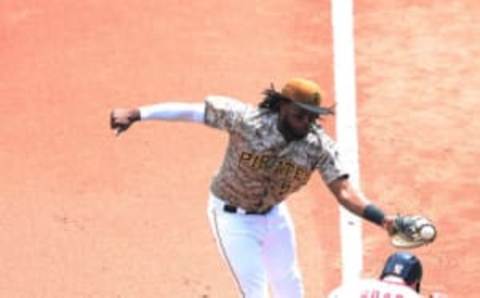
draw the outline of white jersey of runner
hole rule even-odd
[[[373,279],[363,279],[352,283],[341,286],[331,292],[328,298],[419,298],[421,296],[411,288],[401,282]]]

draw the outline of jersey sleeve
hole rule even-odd
[[[221,96],[208,96],[205,100],[205,112],[204,121],[206,125],[223,130],[226,130],[230,132],[234,131],[242,121],[244,115],[248,109],[247,105],[233,98]]]
[[[323,133],[322,138],[322,146],[319,160],[316,167],[325,183],[329,184],[335,180],[341,178],[348,178],[349,176],[348,172],[341,161],[337,146],[335,142],[327,135]]]
[[[149,120],[156,120],[179,121],[188,121],[193,122],[202,123],[204,119],[205,103],[190,103],[170,102],[167,103],[161,103],[147,106],[143,106],[139,108],[140,114],[140,118],[142,121]]]

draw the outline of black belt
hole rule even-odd
[[[231,205],[224,205],[223,209],[225,212],[232,213],[241,213],[249,215],[265,215],[269,213],[273,208],[273,206],[271,206],[266,209],[262,211],[248,211],[241,209],[245,212],[240,212],[239,208],[236,207]]]

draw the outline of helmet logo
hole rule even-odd
[[[394,269],[395,270],[393,270],[395,274],[401,275],[404,268],[405,267],[401,264],[395,264]]]

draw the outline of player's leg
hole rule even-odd
[[[267,216],[268,222],[268,235],[264,243],[264,249],[263,254],[267,273],[270,283],[272,289],[273,297],[278,298],[298,298],[303,297],[304,293],[303,285],[301,275],[298,264],[294,226],[286,205],[282,203]]]
[[[215,206],[211,201],[216,199],[211,197],[208,213],[211,227],[219,249],[227,264],[243,297],[248,298],[268,298],[268,287],[266,275],[262,258],[261,238],[265,232],[265,225],[257,221],[263,219],[255,216],[228,213]]]

